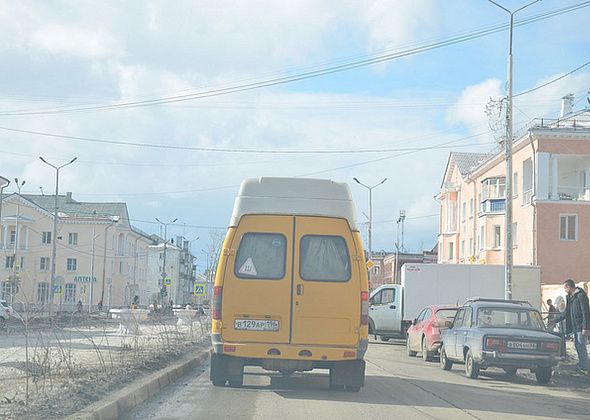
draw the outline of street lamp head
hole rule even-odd
[[[10,184],[10,180],[1,176],[0,177],[0,187],[4,188]]]
[[[179,218],[175,218],[171,223],[171,224],[175,223],[178,219]]]
[[[155,220],[160,223],[162,223],[156,216]]]
[[[361,184],[359,180],[355,177],[353,177],[353,180],[358,183]]]
[[[75,157],[68,163],[70,164],[77,160],[77,157]]]
[[[49,163],[43,158],[44,157],[39,156],[39,159],[43,162],[47,164]]]
[[[381,182],[380,184],[382,184],[386,182],[388,178],[384,178]]]

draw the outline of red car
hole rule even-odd
[[[413,357],[419,352],[422,353],[423,361],[431,361],[434,355],[438,353],[441,345],[441,339],[440,328],[448,328],[451,324],[459,307],[448,305],[431,305],[424,308],[412,322],[412,324],[407,331],[407,355]]]

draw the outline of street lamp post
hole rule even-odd
[[[2,230],[3,230],[1,222],[2,222],[2,215],[3,195],[3,190],[10,184],[10,180],[1,176],[0,177],[0,239],[2,239],[2,243],[3,247],[6,240],[6,238],[2,238]]]
[[[54,290],[56,281],[55,277],[56,269],[56,250],[58,211],[59,176],[59,170],[73,163],[77,158],[76,156],[70,161],[60,166],[56,166],[46,161],[43,157],[39,157],[41,161],[56,170],[54,213],[52,241],[51,278],[49,314],[50,318],[51,318],[53,312]]]
[[[513,260],[513,234],[512,230],[513,210],[513,184],[512,146],[513,140],[513,49],[513,37],[514,15],[518,12],[540,1],[541,0],[535,0],[513,11],[511,11],[493,0],[487,0],[510,15],[509,28],[509,43],[507,85],[507,99],[505,149],[506,171],[506,198],[505,227],[505,299],[512,299],[512,282]]]
[[[19,230],[20,208],[20,199],[21,189],[25,184],[25,180],[19,183],[19,179],[15,178],[16,187],[18,191],[19,197],[17,201],[17,207],[15,227],[15,238],[13,250],[12,265],[12,272],[10,284],[10,295],[11,293],[10,301],[12,306],[14,299],[14,293],[17,286],[18,277],[17,267],[20,272],[20,268],[17,263],[17,259],[19,239]]]
[[[372,219],[373,215],[372,202],[372,193],[373,189],[386,182],[388,178],[385,178],[380,182],[372,186],[365,185],[361,182],[354,176],[353,180],[360,185],[364,187],[368,190],[369,194],[369,220],[368,235],[369,259],[372,259]],[[369,270],[369,285],[371,278],[371,270]]]
[[[167,237],[167,229],[168,225],[174,224],[178,219],[176,218],[170,222],[169,223],[165,223],[161,221],[157,218],[154,219],[159,223],[164,226],[164,246],[163,255],[162,278],[162,287],[160,293],[161,298],[163,297],[166,289],[165,281],[166,277],[166,259]]]

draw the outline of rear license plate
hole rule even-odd
[[[507,348],[518,349],[533,350],[537,349],[537,345],[536,343],[526,342],[518,342],[508,341],[507,344]]]
[[[243,319],[236,319],[234,325],[235,330],[258,331],[279,331],[279,320],[265,320]]]

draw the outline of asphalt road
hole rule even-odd
[[[239,389],[213,387],[208,378],[209,371],[204,369],[165,390],[160,396],[128,414],[125,419],[216,419],[220,418],[243,419],[419,419],[474,419],[553,418],[590,419],[590,393],[584,391],[537,385],[535,381],[521,375],[509,379],[503,371],[491,369],[477,380],[465,378],[462,365],[455,365],[451,372],[442,371],[436,363],[424,363],[421,358],[407,358],[402,341],[390,343],[371,343],[367,355],[366,385],[359,393],[329,390],[327,371],[316,371],[283,378],[256,368],[246,368],[244,387]]]

